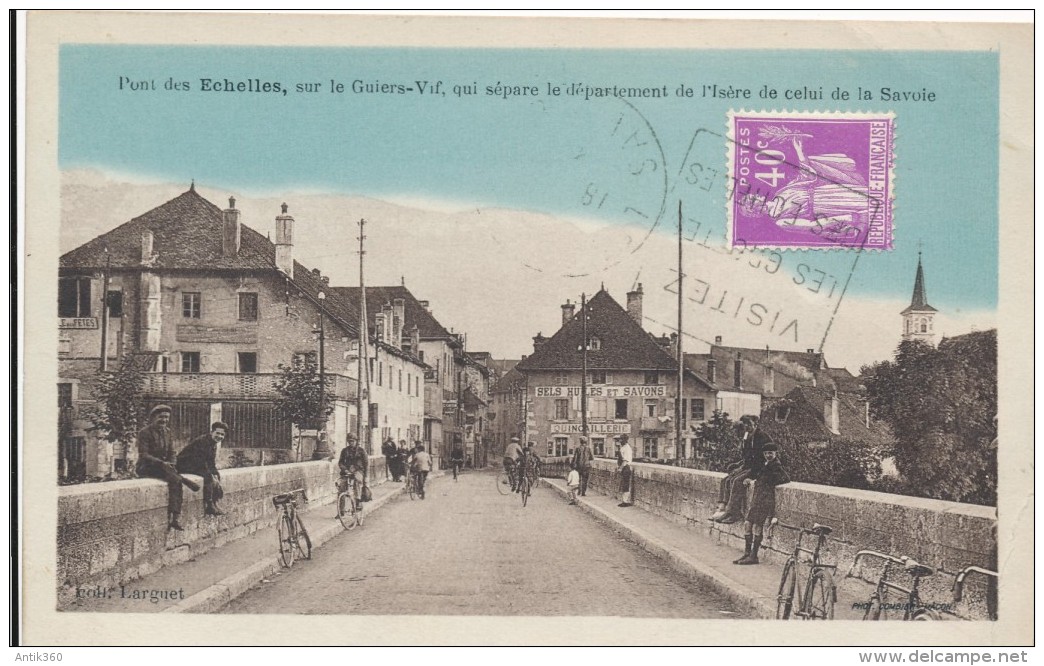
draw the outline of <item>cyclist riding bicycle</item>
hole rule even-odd
[[[413,455],[411,462],[411,472],[414,476],[415,480],[417,493],[422,500],[425,499],[425,492],[424,488],[427,476],[432,469],[432,458],[424,449],[423,444],[418,444]]]
[[[523,449],[519,441],[519,437],[512,437],[504,452],[503,462],[504,468],[508,475],[511,485],[511,490],[516,491],[518,484],[518,476],[516,469],[519,459],[523,454]]]
[[[339,485],[345,484],[348,477],[354,480],[353,489],[353,496],[358,506],[360,498],[360,490],[365,484],[368,465],[367,453],[358,445],[357,437],[350,432],[347,436],[347,445],[341,452],[338,463],[342,479]]]
[[[450,463],[453,469],[454,479],[464,465],[465,455],[463,450],[458,443],[454,448],[450,456]]]
[[[524,473],[529,482],[530,488],[534,486],[539,475],[539,468],[541,463],[541,459],[536,452],[534,442],[529,442],[527,446],[522,452],[521,456],[517,463],[520,473]],[[516,492],[521,488],[516,487]]]

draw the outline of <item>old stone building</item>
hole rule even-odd
[[[583,428],[581,392],[585,345],[587,361],[587,420],[589,436],[596,456],[614,456],[613,436],[627,433],[638,458],[669,461],[688,454],[693,426],[709,417],[719,398],[719,390],[696,370],[686,369],[682,394],[684,413],[679,448],[675,409],[678,365],[671,353],[671,339],[653,337],[642,328],[642,291],[640,286],[628,294],[626,311],[603,288],[577,313],[575,303],[562,304],[562,326],[552,337],[534,336],[534,353],[518,363],[517,370],[524,376],[525,396],[521,407],[526,413],[526,439],[536,442],[550,456],[567,456],[574,450]],[[515,408],[517,391],[497,386],[496,390],[506,413]],[[749,398],[751,413],[760,413],[760,397],[754,392]],[[584,339],[584,317],[588,333]]]
[[[274,409],[280,364],[290,364],[296,354],[322,358],[333,410],[327,422],[326,437],[334,451],[343,445],[346,433],[355,426],[358,311],[329,287],[327,279],[294,260],[294,220],[286,204],[275,215],[275,243],[242,222],[233,198],[223,211],[190,187],[185,193],[63,255],[60,260],[58,309],[60,334],[58,393],[66,424],[60,450],[67,468],[98,476],[132,463],[133,447],[114,447],[90,432],[83,412],[94,403],[93,387],[103,367],[114,371],[125,358],[134,358],[146,371],[144,392],[147,404],[168,403],[174,408],[172,425],[179,445],[208,430],[209,423],[220,418],[232,427],[225,449],[243,449],[255,463],[264,454],[292,459],[307,457],[316,441],[298,438],[296,429]],[[399,372],[422,376],[424,367],[410,355],[378,339],[371,345],[397,382]],[[416,390],[407,400],[419,414],[423,398]]]

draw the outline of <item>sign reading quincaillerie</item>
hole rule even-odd
[[[631,423],[588,423],[588,434],[630,434],[631,430]],[[582,423],[551,423],[550,432],[554,434],[582,434]]]
[[[587,386],[587,395],[597,397],[616,397],[620,398],[633,397],[667,397],[667,385],[620,386],[612,385]],[[548,386],[546,387],[535,387],[535,394],[537,398],[548,397],[569,397],[581,395],[581,386]]]

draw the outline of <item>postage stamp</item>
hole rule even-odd
[[[751,247],[891,250],[893,246],[894,113],[752,112],[729,112],[728,170],[737,190],[728,201],[728,229],[730,246]]]

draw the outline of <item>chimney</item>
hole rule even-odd
[[[542,334],[538,332],[538,334],[532,338],[533,342],[534,353],[536,353],[540,348],[547,340]]]
[[[276,268],[292,279],[294,263],[293,256],[293,234],[294,218],[287,213],[288,207],[284,202],[281,206],[282,214],[276,217]]]
[[[636,290],[627,293],[627,312],[639,326],[643,326],[642,300],[643,294],[642,284],[638,283]]]
[[[389,303],[385,303],[382,307],[383,321],[384,321],[382,341],[388,344],[392,344],[394,339],[393,324],[394,326],[392,305]]]
[[[386,316],[383,311],[374,315],[375,338],[380,342],[385,342],[385,333],[387,325]]]
[[[150,266],[153,261],[153,246],[154,238],[153,234],[150,230],[146,230],[142,233],[141,242],[141,261],[143,266]]]
[[[410,345],[411,351],[414,355],[419,357],[420,353],[419,345],[420,339],[419,328],[415,325],[409,330]]]
[[[405,300],[402,298],[396,298],[392,300],[393,318],[393,330],[394,340],[393,344],[398,348],[402,348],[404,324]]]
[[[839,425],[839,402],[836,393],[825,400],[824,409],[824,422],[830,432],[836,435],[840,434]]]
[[[717,346],[721,346],[722,344],[722,336],[718,335],[715,338],[714,344]]]
[[[672,357],[677,358],[678,348],[678,336],[677,332],[672,332],[670,335],[668,348],[669,352]]]
[[[563,327],[566,324],[574,317],[575,313],[576,304],[572,303],[567,299],[566,303],[561,306],[562,312],[562,323]]]
[[[742,388],[742,357],[740,353],[737,353],[734,363],[734,386],[737,390]]]
[[[227,257],[236,257],[240,251],[241,239],[240,211],[235,208],[235,198],[230,196],[229,199],[229,208],[222,212],[222,256]]]
[[[815,352],[815,350],[811,348],[808,348],[807,351],[808,354],[814,354]]]
[[[712,384],[716,382],[716,360],[712,358],[707,360],[707,369],[708,379]]]

